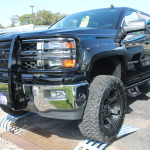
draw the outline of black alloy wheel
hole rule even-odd
[[[112,89],[107,96],[107,97],[104,102],[104,105],[102,111],[102,116],[104,123],[105,128],[109,129],[110,131],[112,128],[116,128],[115,127],[118,122],[120,118],[121,112],[121,99],[120,92],[116,89]]]

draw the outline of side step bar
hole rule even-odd
[[[141,94],[141,93],[136,85],[135,87],[134,87],[127,89],[127,95],[131,97],[135,97]]]

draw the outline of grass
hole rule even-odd
[[[8,91],[8,84],[4,84],[0,83],[0,91]]]
[[[61,109],[69,109],[73,108],[74,102],[74,97],[72,93],[72,87],[68,87],[66,88],[67,100],[65,101],[50,101],[50,103],[54,105],[56,108]],[[60,88],[55,88],[58,89],[62,89],[62,87]]]

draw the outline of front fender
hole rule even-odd
[[[97,60],[114,56],[122,57],[123,58],[125,62],[125,68],[127,68],[127,55],[126,50],[124,46],[120,47],[118,47],[118,45],[114,43],[114,39],[87,39],[89,40],[85,40],[81,42],[80,43],[80,49],[79,66],[80,66],[79,69],[81,72],[87,72],[92,70],[94,64]]]

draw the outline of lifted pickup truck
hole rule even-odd
[[[74,120],[80,120],[79,127],[83,135],[94,140],[101,141],[108,141],[114,139],[121,127],[124,119],[126,107],[126,95],[132,96],[136,96],[140,94],[138,86],[150,81],[150,34],[149,30],[150,16],[147,14],[131,8],[119,7],[113,7],[111,8],[99,9],[81,12],[67,16],[56,23],[46,31],[42,31],[1,36],[0,41],[0,105],[3,110],[11,114],[19,114],[28,111],[34,112],[44,117],[50,118]]]

